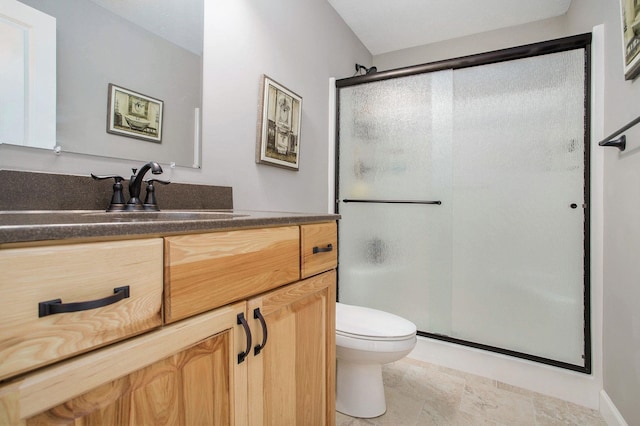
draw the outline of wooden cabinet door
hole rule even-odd
[[[237,358],[238,347],[244,348],[246,337],[242,328],[236,325],[238,312],[244,313],[245,303],[239,303],[182,322],[170,327],[74,360],[66,365],[53,367],[19,382],[0,388],[0,414],[8,407],[14,408],[5,411],[10,417],[5,419],[0,415],[0,424],[28,424],[145,425],[227,425],[246,424],[246,362],[238,365]]]
[[[299,426],[325,426],[335,424],[335,316],[336,282],[335,271],[331,271],[287,286],[250,300],[248,304],[248,314],[250,318],[254,345],[261,345],[265,337],[260,319],[254,319],[254,310],[259,309],[267,328],[267,339],[265,347],[257,354],[253,351],[249,358],[248,399],[250,425]]]

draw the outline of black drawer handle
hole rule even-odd
[[[238,354],[237,359],[239,364],[243,362],[246,358],[251,350],[252,342],[252,338],[250,329],[248,324],[242,312],[237,315],[237,324],[243,326],[246,336],[246,350]]]
[[[263,315],[261,313],[259,308],[255,308],[257,309],[254,309],[254,319],[258,319],[260,322],[262,327],[263,333],[263,339],[261,344],[255,346],[254,349],[254,356],[258,355],[265,346],[267,342],[267,327],[266,322]]]
[[[318,247],[317,246],[313,247],[313,254],[315,254],[323,252],[329,252],[333,251],[333,247],[332,244],[328,244],[326,248],[322,248]]]
[[[38,305],[39,317],[62,313],[66,313],[84,311],[98,308],[113,304],[123,299],[130,297],[130,293],[129,286],[114,288],[114,294],[105,298],[91,301],[70,303],[63,304],[61,299],[56,299],[39,303]]]

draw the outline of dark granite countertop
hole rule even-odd
[[[161,236],[233,229],[295,225],[337,220],[341,216],[332,214],[322,214],[228,210],[164,210],[160,212],[137,212],[107,213],[102,210],[53,211],[0,211],[0,244],[9,243],[72,239],[92,238]]]

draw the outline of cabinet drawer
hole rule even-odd
[[[301,226],[301,248],[302,252],[301,267],[301,276],[304,278],[335,268],[337,264],[337,226],[335,222],[315,224]]]
[[[162,287],[162,238],[140,240],[51,246],[0,250],[0,299],[3,305],[0,311],[0,379],[24,372],[161,325]],[[58,299],[65,305],[91,301],[101,301],[93,305],[105,305],[86,310],[40,316],[39,303]],[[114,289],[129,285],[129,296],[120,300]]]
[[[170,237],[165,238],[165,322],[168,323],[242,299],[252,296],[299,279],[300,248],[298,226],[256,229]]]

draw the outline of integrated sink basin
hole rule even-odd
[[[30,210],[28,211],[0,211],[0,225],[46,225],[115,223],[138,222],[161,222],[194,221],[228,220],[240,217],[246,217],[247,215],[224,211],[206,210],[182,210],[115,212],[80,210]]]

